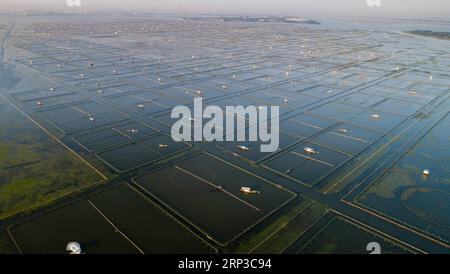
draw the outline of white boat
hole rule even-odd
[[[258,194],[261,192],[256,190],[255,190],[250,187],[241,187],[240,191],[244,193],[245,194]]]
[[[243,151],[250,151],[251,149],[251,148],[246,146],[240,145],[238,145],[237,148]]]
[[[372,118],[376,119],[381,118],[381,115],[379,114],[372,114],[371,117]]]
[[[314,149],[309,147],[305,147],[304,149],[304,153],[305,152],[309,154],[319,154],[319,151],[317,151]]]
[[[159,144],[158,147],[163,149],[168,147],[168,145],[166,144]]]

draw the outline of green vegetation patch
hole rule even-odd
[[[291,239],[298,232],[291,233],[289,228],[292,226],[285,227],[293,220],[304,217],[303,213],[314,203],[311,199],[305,199],[300,196],[301,201],[286,212],[282,213],[271,223],[256,231],[250,231],[250,233],[240,241],[239,245],[227,252],[239,254],[246,253],[267,253],[266,248],[271,245],[269,244],[275,242],[271,239],[278,239],[281,234],[283,239]],[[279,252],[287,246],[280,242],[274,248],[278,250]],[[314,209],[319,208],[319,204],[315,204]],[[288,230],[286,235],[283,231]],[[306,223],[307,220],[303,219]]]
[[[49,136],[16,109],[3,99],[0,99],[0,219],[21,211],[47,202],[61,196],[72,192],[101,180],[101,176],[84,163],[77,157]]]
[[[284,224],[280,228],[277,232],[269,237],[256,248],[252,253],[277,254],[281,253],[285,250],[297,239],[317,220],[326,213],[326,208],[322,205],[318,203],[314,203],[308,207],[297,216]]]

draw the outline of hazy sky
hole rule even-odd
[[[146,10],[156,12],[170,12],[181,13],[185,12],[194,13],[222,13],[245,14],[280,14],[304,16],[356,16],[395,17],[424,18],[429,17],[450,18],[450,0],[380,0],[383,6],[379,7],[369,7],[366,1],[378,1],[376,0],[81,0],[82,5],[81,9],[85,9],[89,10],[96,9]],[[69,9],[66,3],[67,0],[0,0],[0,10],[15,9],[44,9],[48,8],[63,9]]]

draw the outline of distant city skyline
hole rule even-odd
[[[38,9],[73,10],[79,9],[84,10],[116,10],[181,13],[239,14],[256,14],[310,16],[321,16],[390,17],[413,18],[450,18],[450,1],[446,0],[381,0],[381,7],[370,5],[375,0],[258,0],[137,0],[81,0],[82,8],[69,8],[66,0],[0,0],[0,10],[23,10]]]

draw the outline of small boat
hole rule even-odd
[[[423,172],[424,177],[425,176],[429,176],[430,174],[430,170],[428,169],[424,169]]]
[[[140,109],[145,109],[146,107],[146,105],[144,104],[139,104],[136,106]]]
[[[89,119],[91,122],[95,122],[95,119],[91,116],[90,115]]]
[[[240,191],[244,193],[245,194],[258,194],[261,192],[256,190],[255,190],[250,187],[241,187]]]
[[[45,104],[42,102],[38,101],[36,104],[39,106],[43,106]]]
[[[132,129],[130,130],[129,131],[129,132],[133,133],[137,133],[140,131],[137,129]]]
[[[159,144],[158,147],[162,149],[164,149],[168,147],[168,145],[166,144]]]
[[[251,149],[252,148],[242,145],[238,145],[237,148],[243,151],[250,151]]]
[[[372,118],[376,119],[381,118],[381,115],[379,114],[372,114],[371,117]]]
[[[305,152],[309,154],[319,154],[319,151],[317,151],[314,149],[309,147],[305,147],[304,149],[304,153]]]
[[[338,131],[342,133],[349,133],[349,130],[345,129],[339,129]]]

